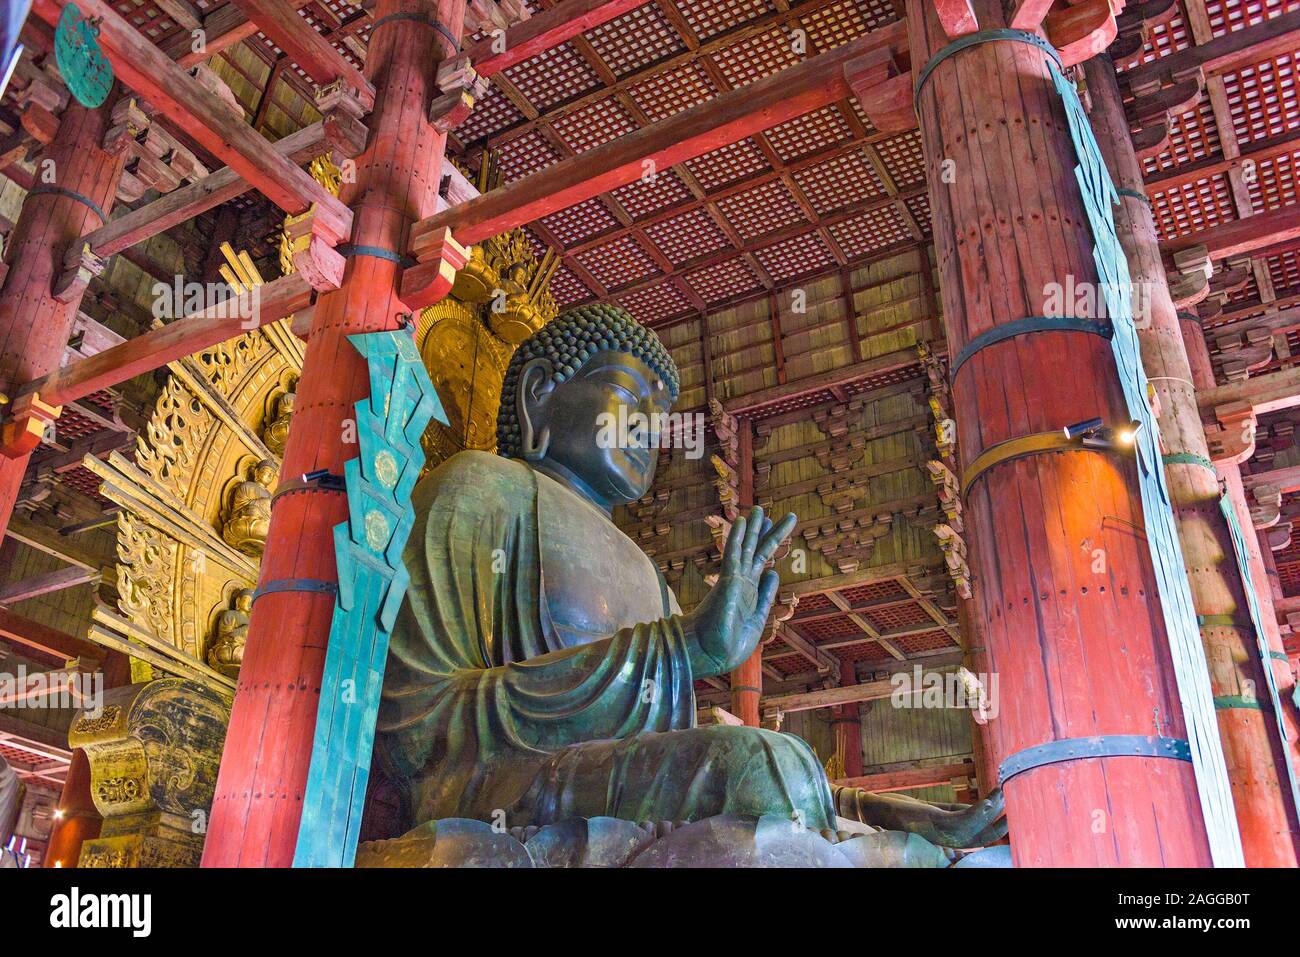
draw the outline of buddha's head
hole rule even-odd
[[[649,490],[657,467],[658,449],[648,429],[621,429],[620,424],[653,420],[670,409],[679,394],[677,366],[654,332],[637,323],[623,308],[605,305],[588,305],[564,313],[523,342],[514,353],[505,375],[498,421],[498,453],[525,460],[544,470],[559,475],[604,507],[635,501]]]

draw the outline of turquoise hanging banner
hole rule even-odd
[[[99,31],[95,22],[85,20],[75,4],[70,3],[65,6],[55,29],[55,50],[56,62],[63,80],[73,95],[83,106],[93,109],[103,104],[107,98],[114,81],[113,69],[100,47],[98,40]]]
[[[445,424],[447,419],[408,329],[351,336],[348,341],[368,360],[371,396],[355,405],[359,456],[344,464],[349,519],[334,528],[338,588],[322,680],[312,753],[294,862],[295,867],[351,867],[354,861],[368,779],[390,633],[410,581],[401,557],[414,521],[410,495],[426,459],[419,440],[432,417]]]
[[[1289,751],[1287,733],[1283,716],[1281,696],[1274,675],[1271,655],[1269,650],[1250,569],[1248,544],[1235,511],[1226,493],[1220,500],[1220,507],[1229,527],[1239,571],[1245,588],[1250,619],[1280,740],[1283,744],[1284,753]],[[1300,784],[1291,761],[1286,759],[1285,764],[1290,786],[1293,805],[1300,814]]]
[[[1132,287],[1126,256],[1116,233],[1112,208],[1120,201],[1076,89],[1052,61],[1045,62],[1063,102],[1079,164],[1074,167],[1094,239],[1094,259],[1112,329],[1111,344],[1129,416],[1141,424],[1135,444],[1146,535],[1157,580],[1160,601],[1213,861],[1219,867],[1244,867],[1240,837],[1208,675],[1208,668],[1161,459],[1158,424],[1147,402],[1148,387],[1132,312]]]

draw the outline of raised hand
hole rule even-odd
[[[796,516],[788,513],[775,527],[760,507],[755,507],[747,518],[741,517],[733,524],[724,547],[721,572],[717,583],[686,620],[686,629],[699,654],[692,654],[696,677],[705,677],[730,671],[750,656],[757,645],[779,587],[779,574],[773,569],[763,570],[777,549],[795,528]]]

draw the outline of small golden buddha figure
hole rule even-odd
[[[275,417],[267,423],[264,429],[263,439],[268,448],[277,455],[283,456],[287,440],[297,394],[293,391],[288,391],[279,397],[275,406]]]
[[[276,463],[270,460],[263,460],[252,467],[251,478],[238,483],[232,492],[229,516],[222,529],[222,538],[236,550],[253,557],[260,557],[264,548],[270,525],[272,488],[278,471]]]
[[[242,663],[249,624],[254,592],[250,589],[241,589],[234,594],[231,608],[222,612],[217,621],[215,638],[207,651],[207,661],[214,668],[231,677],[236,677]]]

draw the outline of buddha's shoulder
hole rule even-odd
[[[475,450],[465,450],[455,454],[434,468],[424,481],[427,493],[433,493],[507,486],[523,486],[531,484],[530,468],[520,461],[505,458],[494,453]]]

